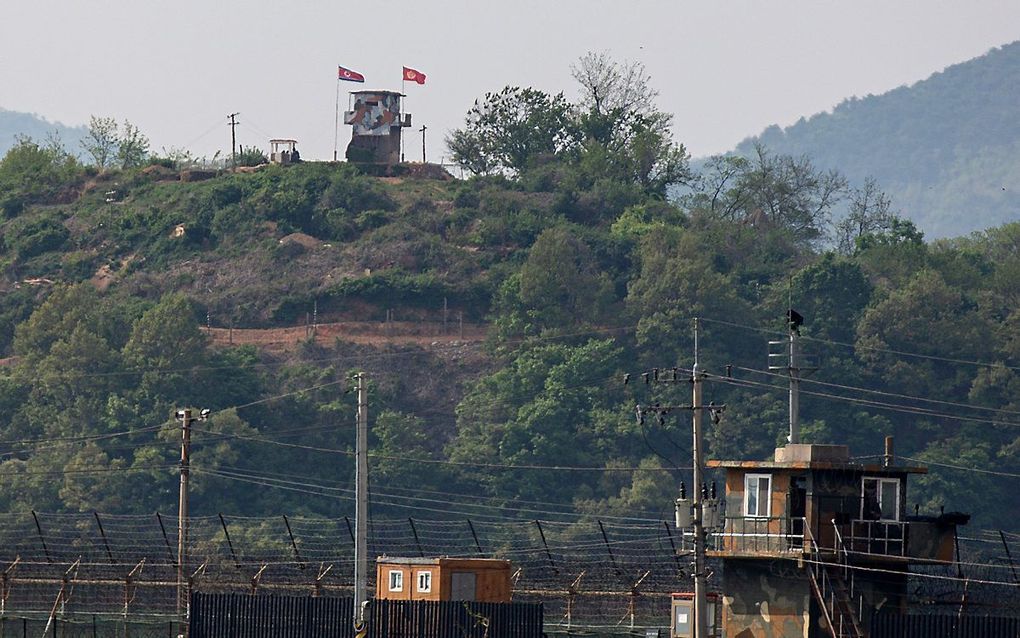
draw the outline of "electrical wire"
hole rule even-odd
[[[823,344],[840,346],[854,350],[863,350],[916,358],[940,362],[988,368],[1001,368],[1020,373],[1020,367],[1001,364],[923,354],[913,352],[848,343],[807,336],[802,336],[801,339]],[[781,336],[787,336],[785,332],[751,326],[723,320],[699,317],[701,321],[723,325],[746,330]]]
[[[988,424],[990,420],[943,413],[919,407],[871,400],[828,393],[815,392],[807,390],[801,390],[800,394],[839,401],[902,413],[967,422],[983,424]],[[736,386],[766,388],[783,392],[787,392],[790,388],[752,380],[713,375],[712,379],[718,382]],[[1020,423],[995,421],[995,425],[1010,425],[1020,427]]]
[[[474,512],[409,505],[399,501],[407,501],[415,503],[427,503],[431,505],[451,505],[461,508],[465,507],[502,512],[511,509],[515,512],[561,517],[568,517],[568,513],[511,506],[496,506],[394,494],[379,490],[373,490],[373,502],[399,507],[444,513],[455,513],[470,516],[490,518],[498,520],[519,520],[519,517],[512,517]],[[317,496],[353,500],[354,489],[324,486],[320,484],[294,481],[263,476],[253,472],[236,472],[213,469],[197,468],[193,466],[192,470],[199,473],[293,491]],[[619,520],[649,522],[658,522],[657,520],[637,517],[623,517],[606,514],[582,514],[582,516]]]
[[[798,383],[821,386],[895,398],[900,398],[969,410],[987,411],[999,414],[1006,414],[1020,416],[1020,411],[980,406],[903,394],[827,382],[809,378],[798,377]],[[785,374],[737,366],[733,366],[733,369],[768,376],[782,378],[790,378]]]
[[[899,457],[907,460],[932,466],[991,475],[1012,478],[1020,478],[1020,473],[1016,473],[1001,471],[983,469],[934,461],[914,458],[907,456],[899,455]]]
[[[379,487],[371,493],[396,498],[411,498],[391,492],[406,492],[412,495],[428,494],[435,496],[445,496],[460,499],[468,499],[500,501],[499,504],[470,503],[459,500],[415,499],[476,507],[483,507],[501,510],[511,509],[515,511],[526,511],[532,513],[540,513],[562,515],[564,508],[580,517],[593,516],[609,520],[652,522],[660,522],[662,518],[638,517],[620,517],[605,513],[593,513],[577,510],[575,503],[560,503],[519,499],[508,499],[495,496],[488,496],[430,490],[422,488],[405,488],[387,485]],[[257,473],[246,468],[228,468],[220,466],[215,471],[231,473],[241,476],[251,476],[266,479],[280,477],[311,482],[321,479],[299,475],[276,473],[261,471]],[[522,507],[520,505],[536,505],[548,507],[559,507],[561,510],[538,509]],[[304,486],[321,487],[321,483],[308,483]],[[353,490],[333,487],[349,494]]]

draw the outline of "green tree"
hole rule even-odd
[[[838,250],[845,255],[853,254],[857,248],[857,240],[865,235],[889,231],[895,216],[891,211],[891,201],[887,195],[880,190],[874,178],[868,178],[860,188],[850,188],[848,194],[848,213],[836,225],[835,243]]]
[[[98,117],[93,114],[90,119],[87,135],[81,142],[82,147],[93,160],[94,165],[102,170],[110,166],[116,157],[119,144],[119,132],[116,120],[109,117]]]
[[[892,388],[922,396],[952,395],[965,396],[972,382],[973,371],[964,367],[946,365],[937,358],[949,358],[984,361],[992,359],[994,344],[988,339],[992,332],[988,319],[982,316],[972,299],[959,290],[950,287],[936,271],[925,270],[916,274],[905,287],[892,291],[866,311],[857,326],[857,352],[862,361]],[[901,357],[888,351],[909,352],[936,358]]]
[[[659,93],[652,87],[650,78],[641,62],[621,62],[613,59],[605,52],[588,52],[571,67],[572,74],[580,89],[581,99],[576,109],[577,127],[583,139],[581,168],[587,164],[603,175],[638,185],[648,194],[664,199],[670,186],[686,183],[692,179],[686,151],[683,146],[674,142],[671,136],[672,116],[658,109],[655,103]],[[594,181],[594,176],[587,176],[587,181]]]
[[[193,369],[202,367],[206,359],[206,337],[199,329],[191,302],[183,294],[167,294],[157,304],[145,312],[133,325],[130,336],[123,349],[124,362],[139,371],[140,383],[136,390],[135,398],[142,413],[169,412],[174,405],[197,405],[207,396],[210,386],[204,376],[196,373]]]
[[[116,157],[122,169],[135,168],[143,165],[149,153],[149,139],[133,124],[126,120],[116,141]]]
[[[476,174],[487,174],[495,172],[522,173],[538,156],[559,154],[571,148],[575,143],[571,114],[571,106],[561,94],[551,95],[535,89],[509,86],[497,93],[488,93],[468,111],[464,128],[453,131],[447,138],[446,142],[456,162]]]
[[[638,275],[629,283],[627,304],[633,316],[637,317],[637,335],[639,344],[658,357],[658,365],[677,361],[679,357],[686,357],[692,350],[692,327],[694,317],[751,317],[751,306],[737,294],[737,286],[730,275],[717,270],[710,254],[705,251],[699,236],[691,233],[673,231],[647,235],[640,244],[640,269]]]
[[[593,340],[579,346],[547,345],[525,350],[505,367],[479,380],[467,393],[457,408],[457,434],[446,449],[451,460],[472,463],[489,463],[499,465],[590,465],[604,462],[599,453],[613,433],[599,430],[600,411],[614,408],[620,394],[607,385],[612,381],[618,382],[617,368],[621,363],[622,350],[610,340]],[[509,467],[496,471],[467,469],[463,474],[465,480],[482,486],[488,493],[509,499],[544,497],[568,501],[578,493],[579,483],[566,484],[556,479],[556,473],[537,470],[515,470]]]
[[[641,62],[615,61],[606,51],[586,53],[571,66],[571,72],[580,89],[581,97],[579,105],[581,127],[588,138],[612,151],[618,151],[628,146],[634,135],[652,128],[664,130],[671,126],[672,116],[660,110],[654,105],[659,93],[651,86],[651,79]]]
[[[557,227],[542,231],[529,251],[527,259],[520,271],[519,288],[520,301],[536,325],[546,329],[561,329],[582,324],[596,323],[611,301],[612,287],[607,276],[599,271],[588,246],[565,228]]]
[[[770,154],[764,146],[756,145],[751,159],[733,156],[713,158],[700,184],[687,201],[688,207],[703,211],[712,217],[741,223],[753,227],[763,234],[775,229],[787,234],[798,244],[809,246],[825,238],[834,205],[843,197],[847,181],[836,171],[817,171],[808,158]]]

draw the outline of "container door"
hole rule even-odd
[[[459,601],[474,601],[476,598],[476,574],[473,572],[458,572],[454,571],[451,576],[451,595],[450,600]]]

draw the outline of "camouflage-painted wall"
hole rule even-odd
[[[392,165],[401,161],[401,132],[403,127],[410,124],[410,116],[404,116],[402,121],[400,94],[393,92],[363,92],[354,94],[355,102],[352,110],[344,113],[344,122],[354,127],[351,141],[347,148],[346,156],[349,161],[356,162],[386,164]]]
[[[727,560],[724,567],[723,598],[723,621],[724,635],[728,638],[808,638],[815,635],[822,636],[821,631],[809,634],[812,599],[807,573],[791,560]]]
[[[400,95],[396,93],[356,93],[352,111],[345,112],[344,122],[353,126],[353,135],[358,136],[376,136],[391,135],[391,127],[400,127],[401,123],[400,110]]]

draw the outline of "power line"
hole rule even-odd
[[[1013,478],[1020,478],[1020,473],[1015,473],[977,468],[934,461],[918,459],[900,455],[901,458],[911,461],[933,466],[991,475]]]
[[[933,355],[929,355],[913,352],[848,343],[807,336],[802,336],[804,340],[825,344],[839,346],[855,350],[863,350],[923,359],[941,362],[989,368],[1001,368],[1020,373],[1020,367],[997,363],[991,363]],[[785,334],[778,331],[717,319],[702,318],[704,321],[746,330],[776,335]]]
[[[799,382],[810,384],[890,397],[900,398],[970,410],[980,410],[1003,414],[1007,414],[1020,416],[1020,411],[1009,410],[942,400],[890,392],[822,381],[809,378],[800,378]],[[774,377],[786,377],[778,373],[733,365],[733,369]]]
[[[905,406],[901,404],[890,403],[840,395],[802,390],[802,393],[811,396],[830,399],[908,414],[983,424],[988,424],[990,420],[949,414],[915,406]],[[785,392],[789,391],[787,387],[745,379],[713,375],[712,380],[736,386],[768,388]],[[997,425],[1008,425],[1020,427],[1020,423],[1001,421],[993,421]]]
[[[0,472],[0,476],[7,478],[28,475],[47,475],[56,476],[72,474],[94,474],[117,473],[151,472],[155,470],[175,470],[179,467],[176,465],[165,465],[167,466],[139,467],[109,468],[97,468],[67,469],[47,471],[28,470],[24,471],[6,472]]]

